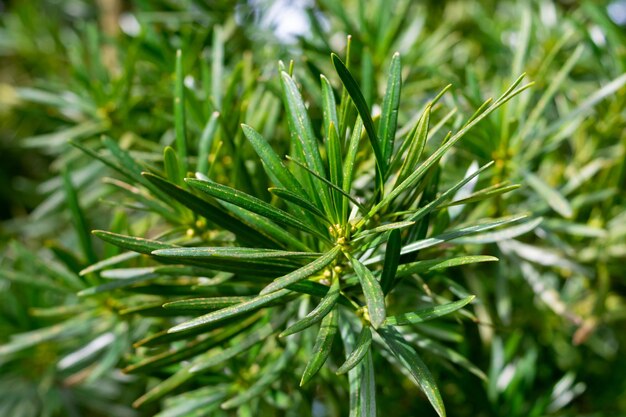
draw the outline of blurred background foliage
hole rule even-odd
[[[382,103],[390,56],[397,50],[403,55],[403,85],[398,126],[412,126],[426,102],[450,82],[453,86],[439,120],[446,131],[458,127],[486,100],[502,91],[523,72],[536,85],[480,124],[443,160],[442,181],[449,184],[492,159],[497,163],[494,175],[480,180],[482,185],[523,184],[518,190],[475,205],[464,206],[436,220],[446,224],[462,212],[469,220],[528,212],[541,220],[532,232],[513,239],[463,242],[462,254],[496,255],[501,261],[448,270],[438,279],[463,285],[481,301],[472,307],[479,323],[466,321],[430,329],[487,374],[486,382],[464,370],[432,365],[450,416],[626,416],[626,284],[624,280],[626,244],[626,2],[564,1],[347,1],[315,0],[184,1],[30,0],[0,2],[0,318],[0,416],[154,415],[164,405],[174,415],[197,415],[180,411],[183,400],[172,396],[162,404],[135,411],[130,404],[155,381],[119,371],[131,360],[131,344],[149,335],[153,320],[118,314],[125,301],[107,297],[79,298],[75,293],[93,285],[91,276],[78,273],[90,264],[120,253],[118,249],[84,235],[81,229],[101,229],[138,236],[166,230],[158,217],[134,206],[128,190],[108,179],[112,171],[69,144],[72,140],[88,148],[101,149],[103,135],[144,164],[161,167],[163,146],[174,144],[174,78],[177,49],[182,50],[188,135],[194,145],[209,137],[216,180],[269,199],[266,175],[251,162],[254,154],[238,126],[246,122],[270,140],[275,149],[286,151],[288,136],[280,95],[277,61],[296,61],[295,74],[304,89],[316,132],[323,122],[318,74],[334,74],[329,52],[345,52],[347,34],[352,38],[349,64],[368,103]],[[402,385],[396,374],[380,374],[377,381],[379,410],[395,415],[436,415],[413,387]],[[191,162],[201,153],[199,144],[189,151]]]

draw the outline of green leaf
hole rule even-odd
[[[282,376],[282,372],[290,363],[293,357],[295,349],[289,347],[281,353],[278,358],[270,362],[270,365],[261,369],[259,373],[262,376],[243,392],[221,404],[221,408],[226,410],[238,407],[249,402],[255,398],[264,394],[270,389],[270,386]]]
[[[192,187],[215,198],[228,202],[265,217],[280,224],[293,227],[300,230],[320,236],[325,239],[327,239],[317,231],[290,214],[271,205],[257,198],[240,191],[233,188],[210,181],[187,178],[186,181]]]
[[[198,156],[197,171],[205,175],[208,175],[209,167],[209,160],[210,152],[218,126],[218,121],[221,114],[217,112],[213,112],[206,124],[201,135],[198,148]]]
[[[369,218],[375,214],[382,208],[391,203],[397,196],[414,187],[417,182],[437,163],[443,155],[463,137],[470,130],[494,111],[511,99],[532,85],[532,83],[516,89],[515,88],[521,81],[524,75],[521,75],[509,88],[506,92],[492,104],[478,115],[438,148],[435,152],[415,170],[408,176],[406,180],[395,186],[393,190],[388,194],[375,206],[370,211],[367,217]]]
[[[468,204],[482,201],[486,199],[490,198],[507,193],[516,189],[520,188],[521,185],[517,184],[495,184],[495,185],[482,189],[471,194],[465,197],[458,200],[453,201],[445,205],[445,207]]]
[[[492,256],[478,255],[476,256],[465,256],[450,258],[440,258],[413,262],[413,263],[404,264],[399,266],[396,275],[398,277],[403,277],[411,274],[444,269],[457,266],[483,262],[489,262],[498,261],[498,258]]]
[[[208,337],[191,339],[192,341],[172,349],[168,349],[148,358],[124,368],[124,373],[133,373],[146,372],[161,369],[165,366],[179,362],[205,352],[231,339],[254,324],[258,319],[255,317],[250,317],[245,320],[235,323],[230,326],[226,326],[222,329],[211,333]]]
[[[141,253],[133,252],[125,252],[107,259],[95,263],[84,269],[79,272],[79,275],[82,276],[86,275],[90,273],[99,271],[108,267],[114,265],[139,257]]]
[[[356,81],[348,69],[338,56],[333,53],[331,57],[334,66],[347,91],[356,107],[369,138],[379,170],[382,175],[386,170],[386,160],[381,149],[379,140],[375,131],[374,123],[372,119],[370,110]]]
[[[355,163],[361,137],[363,130],[363,123],[359,117],[356,122],[350,138],[348,149],[344,161],[343,171],[344,173],[342,189],[345,193],[349,194],[351,190],[355,171]],[[342,212],[341,219],[348,219],[348,205],[344,202],[342,205]]]
[[[228,230],[235,234],[240,241],[247,244],[264,247],[268,247],[268,239],[264,237],[257,231],[226,212],[225,210],[220,207],[203,200],[187,191],[159,177],[149,173],[143,173],[142,176],[172,198],[191,210],[198,214]]]
[[[414,129],[410,132],[406,140],[410,144],[408,152],[402,163],[396,180],[396,184],[401,184],[414,170],[422,155],[428,137],[430,118],[431,106],[428,104]]]
[[[219,309],[248,301],[252,299],[252,297],[244,296],[228,296],[226,297],[219,297],[197,298],[185,300],[180,300],[164,303],[162,307],[169,310],[181,311],[210,310]]]
[[[66,166],[62,173],[67,202],[68,207],[72,216],[72,221],[79,240],[80,246],[84,255],[86,260],[90,263],[93,263],[97,261],[97,257],[94,250],[86,219],[83,211],[79,203],[77,194],[72,182],[69,170]]]
[[[318,147],[318,143],[312,128],[307,111],[297,86],[290,76],[285,72],[281,72],[281,84],[287,112],[292,140],[297,140],[301,144],[304,154],[306,165],[320,176],[325,176],[325,172],[324,167]]]
[[[329,314],[324,317],[321,323],[312,352],[312,356],[307,363],[300,382],[300,386],[302,386],[309,382],[317,373],[321,368],[329,356],[334,338],[337,332],[338,313],[334,308]]]
[[[175,245],[165,243],[158,241],[136,237],[122,235],[100,230],[94,230],[92,233],[102,240],[124,249],[144,254],[150,255],[153,251],[161,249],[167,249],[175,247]]]
[[[259,232],[277,245],[284,247],[289,247],[303,251],[311,251],[310,247],[300,238],[293,235],[282,226],[275,223],[262,216],[230,203],[222,202],[222,205],[232,214],[236,216]]]
[[[274,277],[278,274],[284,274],[292,271],[302,265],[302,259],[314,259],[321,254],[302,252],[295,252],[249,248],[229,247],[193,247],[189,248],[177,248],[153,251],[152,255],[174,262],[198,264],[214,270],[237,273],[243,276],[249,275],[254,276],[267,276]]]
[[[284,102],[288,117],[289,129],[292,141],[296,141],[300,144],[306,166],[319,177],[326,178],[326,174],[319,150],[318,143],[312,128],[308,113],[296,84],[286,72],[281,72],[281,84]],[[329,194],[327,188],[314,181],[315,192],[320,199],[325,211],[330,217],[333,213]]]
[[[409,313],[404,313],[387,317],[385,325],[399,326],[419,323],[437,318],[451,313],[462,308],[471,302],[476,297],[472,295],[458,301],[432,307],[423,308]]]
[[[393,287],[393,283],[397,272],[400,259],[400,254],[402,243],[400,231],[397,229],[393,229],[390,233],[387,244],[380,283],[384,294],[387,294]]]
[[[176,248],[157,250],[153,254],[166,257],[197,258],[236,259],[248,260],[249,259],[286,258],[304,258],[315,259],[321,255],[320,253],[299,252],[270,249],[266,249],[239,247],[193,247],[185,248]]]
[[[323,319],[334,307],[340,295],[340,281],[339,277],[335,277],[332,284],[327,293],[316,307],[302,319],[290,326],[278,335],[281,337],[285,337],[301,331],[315,324]]]
[[[176,145],[183,175],[186,175],[188,170],[187,165],[187,149],[186,126],[185,109],[184,102],[185,98],[184,89],[184,77],[182,65],[182,53],[180,49],[176,53],[175,87],[174,107],[176,140]]]
[[[542,216],[522,223],[518,225],[516,225],[492,232],[482,233],[458,239],[456,242],[460,244],[478,244],[493,243],[513,239],[534,230],[538,225],[542,223],[543,219]]]
[[[302,208],[312,214],[316,216],[327,224],[331,225],[324,213],[323,213],[313,204],[308,200],[302,198],[298,194],[286,189],[282,188],[272,188],[274,187],[268,189],[271,193],[281,198],[286,201],[296,205]]]
[[[341,212],[343,204],[347,204],[344,200],[342,185],[343,178],[342,165],[341,144],[335,125],[331,123],[329,134],[326,143],[327,146],[328,162],[330,173],[330,183],[334,184],[333,191],[333,204],[335,220],[339,223],[339,219],[338,217]]]
[[[446,417],[444,405],[438,388],[430,371],[412,346],[410,346],[398,331],[390,327],[384,327],[378,331],[390,353],[396,358],[403,367],[410,372],[416,383],[424,393],[440,417]]]
[[[390,65],[387,86],[381,113],[381,118],[379,123],[378,136],[381,146],[381,152],[385,160],[385,164],[389,165],[394,146],[394,141],[397,127],[398,109],[400,101],[402,79],[401,81],[401,63],[400,54],[397,52],[394,54]]]
[[[225,399],[227,394],[224,388],[219,389],[213,386],[210,387],[211,392],[196,398],[187,393],[180,395],[185,397],[184,401],[168,407],[162,411],[154,415],[154,417],[196,417],[212,415],[218,407],[220,402]]]
[[[365,213],[366,211],[364,207],[357,199],[353,197],[348,193],[344,191],[339,187],[334,184],[328,180],[324,178],[319,176],[312,171],[307,167],[301,163],[294,159],[287,157],[291,162],[293,162],[311,174],[314,178],[328,186],[328,188],[333,190],[337,192],[355,204],[361,211]]]
[[[333,262],[341,252],[341,246],[336,246],[314,261],[284,276],[278,278],[263,289],[260,293],[262,295],[271,293],[286,287],[299,281],[301,281],[309,277],[325,268]]]
[[[230,347],[217,351],[209,351],[194,359],[190,371],[192,373],[198,373],[206,371],[209,368],[222,363],[227,360],[232,358],[247,350],[251,347],[274,334],[287,320],[290,314],[282,314],[270,322],[260,327],[254,329],[241,340],[234,341]]]
[[[359,406],[361,414],[360,417],[376,417],[377,413],[376,408],[376,393],[377,393],[375,385],[375,371],[373,363],[371,350],[367,350],[364,360],[360,363],[361,371],[359,398]]]
[[[163,156],[165,168],[166,177],[172,182],[180,186],[183,182],[183,176],[180,171],[179,162],[177,158],[176,153],[172,147],[166,146],[164,150],[164,154]]]
[[[507,216],[478,224],[459,228],[441,234],[437,236],[416,241],[403,247],[401,251],[403,255],[437,245],[444,242],[457,239],[465,236],[474,234],[508,224],[516,222],[525,218],[529,215],[523,214],[521,215]],[[383,260],[381,256],[376,256],[367,260],[366,265]]]
[[[350,261],[359,279],[365,298],[370,321],[373,327],[376,328],[380,327],[384,321],[386,316],[385,301],[385,296],[379,283],[374,276],[371,271],[355,258],[349,257]]]
[[[356,366],[360,364],[370,350],[372,339],[371,331],[368,326],[364,326],[361,332],[354,348],[348,356],[343,364],[339,368],[336,372],[337,376],[343,374],[349,371]]]
[[[299,195],[303,199],[311,200],[302,186],[295,177],[286,167],[281,160],[268,143],[262,136],[249,126],[241,124],[244,134],[259,156],[268,175],[275,184],[287,189],[292,192]]]
[[[371,229],[367,229],[360,233],[354,235],[353,241],[366,236],[383,234],[384,232],[393,231],[395,230],[399,232],[400,230],[414,225],[416,221],[399,221],[401,222],[396,222],[384,224]]]
[[[337,114],[336,103],[332,87],[328,79],[322,74],[320,74],[322,89],[322,97],[323,101],[322,106],[323,114],[324,132],[325,138],[330,138],[331,130],[338,128],[339,124]]]
[[[89,330],[94,326],[94,322],[88,315],[82,314],[55,325],[17,334],[13,334],[10,341],[0,346],[0,358],[4,359],[8,356],[22,350],[45,342],[54,340],[57,341],[75,337]]]
[[[283,297],[289,295],[291,291],[284,289],[282,290],[273,292],[269,294],[262,294],[248,301],[213,312],[207,314],[182,323],[169,329],[167,333],[175,333],[202,326],[206,326],[213,323],[244,314],[248,312],[254,311],[264,307]]]
[[[573,215],[573,210],[570,204],[564,196],[557,190],[551,187],[540,178],[534,174],[528,171],[524,172],[524,177],[529,186],[533,188],[546,203],[554,210],[562,216],[566,218],[571,218]]]

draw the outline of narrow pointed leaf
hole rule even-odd
[[[169,244],[163,242],[147,239],[136,237],[122,235],[100,230],[94,230],[92,233],[101,239],[107,242],[124,249],[149,255],[153,251],[161,249],[167,249],[175,247],[175,245]]]
[[[444,405],[438,388],[430,371],[412,346],[410,346],[398,331],[390,327],[380,328],[379,333],[390,352],[399,362],[412,376],[414,380],[426,396],[440,417],[446,417]]]
[[[70,173],[68,169],[64,169],[62,175],[67,201],[68,207],[72,215],[72,219],[75,230],[78,236],[79,243],[86,260],[90,263],[96,262],[97,260],[86,219],[83,211],[80,206],[77,194],[73,184],[72,183]]]
[[[299,281],[303,280],[324,269],[334,261],[341,252],[341,248],[338,245],[316,260],[293,272],[277,279],[263,289],[260,293],[261,295],[268,294],[286,287]]]
[[[386,166],[389,164],[393,149],[397,125],[398,109],[400,101],[401,89],[401,63],[400,54],[397,52],[393,55],[389,71],[387,86],[383,103],[379,125],[378,136],[381,146],[381,151],[385,159]]]
[[[370,110],[356,81],[346,66],[337,55],[331,54],[332,61],[335,68],[346,89],[357,109],[369,138],[378,165],[381,173],[386,172],[386,165],[384,156],[375,130],[374,123],[371,116]]]
[[[491,256],[480,255],[476,256],[465,256],[450,258],[441,258],[421,261],[405,264],[399,266],[396,275],[398,277],[403,277],[411,274],[444,269],[457,266],[483,262],[491,262],[498,261],[498,258]]]
[[[328,186],[331,189],[337,192],[352,202],[358,207],[359,207],[362,212],[366,211],[363,205],[355,198],[328,180],[324,178],[319,176],[312,171],[307,167],[296,160],[289,158],[289,160],[293,162],[299,166],[313,175],[314,178]]]
[[[185,110],[184,77],[182,65],[182,54],[181,50],[177,50],[176,55],[175,89],[174,105],[175,121],[176,145],[183,175],[186,175],[187,171],[187,147]]]
[[[266,249],[239,247],[197,247],[183,248],[178,248],[164,249],[155,251],[155,255],[170,257],[193,258],[213,258],[236,259],[251,259],[284,258],[305,258],[314,259],[322,255],[318,253],[287,251],[271,249]]]
[[[205,201],[189,192],[155,175],[148,173],[141,174],[151,183],[155,185],[169,196],[194,212],[230,231],[236,235],[238,239],[247,244],[256,245],[263,247],[269,246],[267,240],[255,230],[228,213],[222,208]]]
[[[431,108],[429,104],[426,108],[419,120],[416,126],[409,134],[406,140],[410,143],[409,149],[405,159],[402,163],[396,182],[397,184],[401,184],[413,171],[422,155],[428,136]]]
[[[242,339],[234,342],[227,348],[217,351],[207,352],[193,360],[190,370],[191,373],[199,373],[204,371],[209,368],[219,364],[238,355],[258,343],[269,337],[277,331],[287,320],[290,314],[283,314],[266,324],[253,330]]]
[[[323,319],[334,307],[339,297],[340,293],[339,277],[335,277],[333,282],[327,293],[316,307],[316,308],[309,313],[302,319],[298,321],[280,333],[279,337],[284,337],[301,331],[315,324]]]
[[[529,172],[525,172],[524,177],[529,186],[533,188],[545,201],[550,207],[562,216],[566,218],[571,218],[573,215],[573,210],[570,204],[564,196],[557,190],[546,183],[540,178],[534,174]]]
[[[207,325],[233,317],[237,316],[260,309],[277,300],[288,295],[292,291],[286,290],[280,290],[270,294],[260,295],[248,301],[219,310],[193,319],[175,326],[169,329],[167,333],[174,333],[198,327]]]
[[[304,199],[297,194],[289,190],[281,188],[269,188],[268,190],[273,194],[281,198],[286,201],[296,205],[302,208],[327,223],[328,221],[324,213],[323,213],[313,204],[308,200]]]
[[[252,297],[240,296],[229,296],[227,297],[219,297],[199,298],[169,302],[162,305],[163,308],[170,310],[183,311],[206,310],[210,310],[223,308],[249,301],[253,298]]]
[[[200,141],[198,147],[198,154],[197,171],[207,176],[209,169],[209,158],[211,149],[218,126],[218,120],[221,115],[217,112],[213,112],[201,134]]]
[[[368,218],[377,213],[381,208],[386,206],[398,196],[405,191],[411,188],[440,160],[442,156],[473,128],[476,125],[497,109],[508,101],[528,88],[533,84],[526,85],[515,90],[514,88],[521,82],[522,76],[511,85],[511,87],[492,104],[445,142],[425,161],[401,183],[395,186],[393,190],[388,194],[368,213]]]
[[[292,215],[269,204],[255,197],[230,187],[210,181],[187,178],[186,181],[190,186],[215,198],[228,202],[265,217],[271,220],[284,225],[290,226],[303,231],[319,235],[319,233]]]
[[[361,332],[354,348],[345,361],[339,368],[336,372],[337,376],[343,374],[349,371],[356,366],[360,364],[370,350],[372,339],[371,331],[368,326],[364,326]]]
[[[300,382],[300,386],[304,385],[312,379],[322,367],[329,355],[331,350],[332,344],[338,328],[337,324],[338,320],[338,314],[335,308],[329,314],[325,316],[321,323],[319,331],[317,335],[315,344],[312,350],[313,355],[309,360],[304,371]]]
[[[165,167],[166,177],[172,182],[180,186],[182,183],[183,176],[180,171],[179,163],[177,158],[176,153],[172,147],[166,146],[164,150],[163,158]]]
[[[318,176],[326,179],[326,173],[319,149],[317,140],[313,131],[306,107],[295,83],[287,73],[281,72],[281,84],[285,106],[287,113],[291,140],[299,143],[306,166]],[[332,215],[332,208],[329,194],[327,188],[316,182],[313,182],[316,194],[319,198],[323,206],[324,210],[328,215]]]
[[[386,316],[385,301],[385,297],[380,285],[370,270],[355,258],[350,257],[350,261],[359,279],[365,298],[370,321],[374,328],[378,328],[384,321]]]
[[[471,302],[476,297],[472,295],[457,301],[437,306],[424,308],[408,313],[404,313],[387,317],[385,325],[399,326],[419,323],[437,318],[454,312],[462,308]]]
[[[457,242],[460,244],[480,244],[500,242],[505,240],[509,240],[530,232],[542,223],[543,219],[544,218],[540,217],[522,223],[518,225],[516,225],[492,232],[482,233],[458,239]]]
[[[361,369],[361,374],[359,396],[359,401],[360,417],[376,417],[377,413],[376,406],[376,395],[377,393],[375,383],[375,371],[373,363],[371,350],[367,350],[364,359],[360,364]]]
[[[305,199],[309,197],[302,186],[291,172],[289,171],[280,158],[274,151],[266,140],[262,136],[249,126],[242,124],[244,134],[259,156],[268,175],[275,184],[285,188]]]
[[[397,229],[393,229],[390,233],[386,249],[380,283],[384,294],[386,294],[392,289],[400,259],[400,253],[402,244],[400,231]]]

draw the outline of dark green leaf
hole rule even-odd
[[[438,388],[430,371],[412,346],[410,346],[398,331],[389,327],[385,327],[378,331],[390,352],[410,373],[419,387],[424,393],[440,417],[446,417],[444,405]]]

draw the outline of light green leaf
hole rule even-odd
[[[175,89],[174,104],[175,127],[176,145],[183,175],[186,175],[187,171],[187,147],[185,110],[184,77],[182,65],[182,53],[180,49],[176,53]]]
[[[401,62],[400,55],[397,51],[393,56],[390,66],[386,91],[381,112],[381,118],[379,123],[378,136],[381,146],[381,151],[385,160],[385,164],[389,165],[394,146],[394,141],[397,127],[398,109],[400,101],[402,79],[401,81]]]
[[[476,297],[472,295],[458,301],[432,307],[423,308],[409,313],[404,313],[387,317],[385,325],[399,326],[419,323],[437,318],[451,313],[462,308],[471,302]]]
[[[301,331],[315,324],[323,319],[334,307],[340,295],[340,281],[339,277],[335,277],[332,284],[327,293],[316,307],[302,319],[293,324],[279,334],[279,337],[284,337]]]
[[[354,348],[348,356],[343,364],[339,368],[336,372],[337,376],[343,374],[349,371],[356,366],[360,364],[370,350],[372,339],[371,331],[368,326],[364,326],[362,330]]]
[[[525,172],[524,177],[529,186],[533,188],[546,203],[554,210],[562,216],[566,218],[571,218],[573,215],[573,210],[570,204],[564,196],[557,190],[553,188],[536,175],[530,172]]]
[[[450,258],[440,258],[413,262],[413,263],[404,264],[399,266],[396,274],[397,278],[406,276],[411,274],[444,269],[457,266],[483,262],[489,262],[498,261],[498,258],[492,256],[478,255],[476,256],[465,256]]]
[[[260,295],[248,301],[213,312],[207,314],[182,323],[169,329],[167,333],[175,333],[202,326],[206,326],[213,323],[229,318],[241,315],[264,307],[283,297],[287,296],[291,291],[284,289],[267,294]]]
[[[378,328],[384,321],[386,316],[385,301],[385,296],[379,283],[374,276],[371,271],[355,258],[349,257],[350,261],[359,279],[365,298],[370,322],[374,328]]]
[[[218,112],[213,112],[202,132],[198,147],[198,154],[197,171],[207,176],[209,169],[209,158],[210,152],[218,126],[218,122],[220,115]]]
[[[261,295],[268,294],[286,287],[297,282],[305,279],[320,271],[325,268],[333,262],[341,252],[341,246],[336,246],[316,260],[288,274],[277,279],[263,289],[260,293]]]

